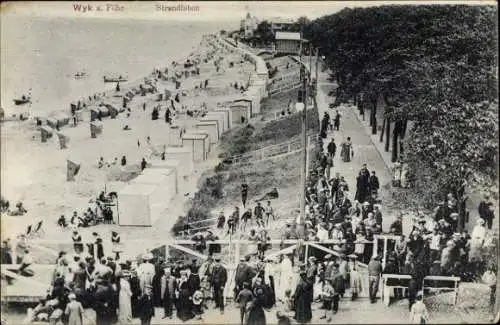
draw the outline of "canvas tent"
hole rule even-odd
[[[179,160],[186,174],[190,174],[194,171],[194,166],[193,161],[194,163],[193,154],[191,148],[179,147],[168,147],[165,151],[165,160]]]
[[[209,121],[213,120],[217,121],[218,125],[219,133],[219,137],[225,131],[224,126],[224,116],[218,113],[212,112],[207,112],[204,117],[199,120],[202,121],[209,120]]]
[[[52,137],[53,133],[52,129],[48,127],[42,127],[40,128],[41,136],[41,142],[46,143],[48,139]]]
[[[183,177],[187,175],[186,170],[181,164],[180,160],[175,160],[170,159],[166,160],[157,160],[153,161],[150,168],[155,169],[159,169],[161,170],[168,169],[172,170],[175,174],[176,178],[175,187],[175,193],[176,195],[179,191],[180,184],[184,183],[183,182]]]
[[[99,122],[95,121],[93,122],[91,122],[90,125],[91,138],[97,138],[98,135],[102,133],[103,129],[103,124]]]
[[[209,149],[209,139],[207,134],[203,133],[196,133],[196,130],[191,130],[190,132],[183,135],[182,139],[183,147],[189,148],[192,152],[194,162],[198,162],[206,160]]]
[[[232,127],[231,120],[231,113],[229,108],[222,107],[213,111],[214,113],[218,113],[224,116],[225,124],[226,125],[225,130],[227,130],[231,128]]]
[[[226,113],[218,111],[210,111],[205,115],[204,119],[217,119],[219,122],[219,138],[229,127],[228,122],[226,118]]]
[[[159,184],[159,190],[164,193],[164,200],[167,202],[171,201],[177,192],[176,185],[177,187],[177,182],[175,170],[171,168],[163,169],[155,168],[151,169],[147,168],[135,179],[132,182],[147,184]]]
[[[158,219],[168,206],[163,196],[164,193],[160,190],[158,185],[137,183],[131,183],[118,193],[118,207],[119,215],[118,222],[120,226],[152,226],[157,219]]]
[[[208,135],[210,143],[214,144],[218,142],[219,138],[219,129],[217,121],[213,121],[209,120],[208,121],[202,120],[196,124],[196,129]]]
[[[168,130],[168,140],[169,146],[182,146],[181,129],[180,127],[176,125],[172,125]]]
[[[231,112],[231,125],[234,126],[235,124],[239,124],[244,123],[249,121],[250,115],[249,105],[237,103],[232,103],[229,107],[229,108]]]
[[[60,148],[61,149],[66,149],[67,147],[67,143],[69,142],[69,138],[67,136],[60,132],[57,133],[57,134],[59,142]]]

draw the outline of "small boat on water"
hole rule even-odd
[[[74,78],[77,79],[82,79],[87,77],[89,75],[85,72],[82,71],[75,73]]]
[[[31,103],[31,96],[22,95],[22,97],[17,99],[13,99],[15,105],[22,105],[27,103]]]
[[[128,81],[128,78],[120,75],[121,76],[116,77],[106,76],[103,77],[104,82],[124,82]]]

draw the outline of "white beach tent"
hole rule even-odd
[[[219,138],[219,126],[218,121],[214,120],[207,120],[203,119],[196,123],[196,130],[200,131],[207,134],[209,137],[211,145],[212,144],[214,144],[218,142]]]
[[[201,131],[195,130],[188,130],[183,136],[182,140],[183,144],[183,147],[190,148],[193,154],[193,160],[196,162],[200,162],[206,160],[208,153],[210,149],[210,143],[209,138],[207,134]]]
[[[211,121],[217,121],[218,124],[219,138],[225,130],[225,127],[224,116],[219,113],[213,112],[208,112],[204,117],[199,120],[202,121],[206,121],[204,120]]]
[[[180,127],[176,125],[172,125],[168,130],[168,145],[171,146],[179,147],[182,146],[181,129]]]
[[[119,218],[118,222],[120,226],[152,226],[164,210],[166,209],[163,194],[158,185],[151,184],[131,183],[120,191],[118,194],[119,200]]]
[[[231,112],[229,108],[227,107],[220,107],[213,111],[214,113],[218,113],[225,116],[224,117],[226,126],[226,130],[231,128],[232,127],[231,120]]]
[[[164,200],[168,202],[173,197],[172,192],[176,192],[172,189],[175,187],[175,175],[173,174],[169,177],[157,169],[145,169],[141,174],[129,182],[131,184],[136,184],[134,183],[153,185],[158,186],[157,190],[161,192]]]
[[[176,178],[176,185],[175,190],[176,188],[176,194],[178,193],[183,183],[183,180],[184,176],[188,176],[190,174],[189,173],[186,168],[183,168],[183,167],[180,160],[167,159],[165,160],[157,160],[151,161],[151,165],[150,168],[163,170],[164,169],[171,169],[175,172]]]
[[[220,124],[219,126],[220,130],[220,136],[224,132],[229,128],[228,122],[227,113],[219,111],[211,111],[207,113],[204,118],[215,118],[219,120]]]
[[[165,197],[164,198],[165,201],[170,202],[177,193],[177,181],[176,172],[174,168],[146,168],[140,176],[136,178],[136,182],[142,182],[144,183],[149,182],[153,183],[155,179],[160,187],[160,190],[164,192]]]
[[[185,175],[189,175],[193,173],[194,169],[194,163],[193,154],[191,148],[179,147],[168,147],[165,151],[165,160],[180,160],[183,172]]]

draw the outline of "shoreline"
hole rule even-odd
[[[144,97],[136,95],[128,105],[131,109],[131,116],[125,119],[125,113],[119,114],[116,119],[103,118],[104,130],[102,137],[90,140],[88,133],[88,111],[83,110],[85,119],[75,127],[67,126],[60,130],[69,136],[69,149],[61,150],[56,140],[51,138],[47,143],[40,143],[37,129],[32,120],[14,123],[4,123],[2,141],[7,146],[2,146],[2,165],[7,167],[2,169],[2,193],[13,207],[17,200],[22,201],[30,212],[17,218],[30,220],[36,217],[44,220],[47,240],[64,234],[55,223],[62,213],[69,219],[74,209],[80,214],[89,206],[89,199],[95,198],[106,184],[109,191],[114,191],[116,183],[125,186],[126,182],[110,181],[108,177],[125,172],[117,166],[101,171],[96,167],[98,156],[104,156],[106,161],[126,153],[128,165],[138,165],[141,157],[147,157],[148,162],[155,159],[151,155],[151,149],[161,147],[169,128],[163,120],[164,107],[170,102],[156,100],[157,95],[174,86],[169,77],[167,81],[159,80],[156,85],[159,91]],[[218,56],[223,56],[225,61],[229,61],[235,56],[204,35],[196,48],[190,50],[186,57],[177,60],[177,69],[169,65],[169,76],[180,69],[184,71],[183,62],[197,55],[202,58],[200,65],[203,71],[200,75],[180,79],[183,85],[172,93],[186,91],[187,95],[182,97],[179,106],[185,104],[189,107],[197,109],[197,101],[207,101],[208,106],[214,106],[226,92],[230,94],[236,91],[228,85],[235,81],[247,80],[254,71],[246,61],[230,69],[216,73],[212,60]],[[153,227],[143,229],[104,225],[81,228],[81,233],[96,231],[102,234],[105,241],[110,230],[118,230],[122,235],[122,239],[135,238],[142,235],[157,237],[161,234],[170,233],[170,229],[185,208],[184,192],[179,192],[177,200],[173,200],[167,212],[169,216],[157,226],[158,220]],[[66,165],[64,160],[69,158],[83,165],[75,182],[66,182],[65,175]],[[218,158],[214,149],[210,164],[200,164],[185,185],[194,194],[198,180],[203,171]],[[192,89],[200,80],[209,79],[215,94],[211,94],[211,89],[202,92]],[[123,93],[145,81],[143,77],[120,86]],[[159,121],[152,121],[150,113],[152,108],[158,104],[162,107]],[[187,123],[188,128],[194,125],[196,118],[188,119],[184,116],[178,116],[174,123]],[[151,147],[137,149],[136,141],[139,137],[144,145],[146,136],[151,136]],[[113,93],[108,93],[96,102],[113,102]],[[130,124],[133,133],[122,131],[123,124]],[[142,102],[147,102],[147,112],[142,112]],[[203,64],[203,57],[213,57]],[[69,238],[69,233],[62,236]],[[15,160],[19,155],[20,161]]]

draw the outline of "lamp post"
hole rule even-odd
[[[307,89],[308,79],[304,63],[302,61],[302,45],[303,41],[302,36],[302,30],[300,36],[299,62],[301,63],[300,72],[301,88],[298,95],[298,101],[295,108],[299,111],[302,109],[302,150],[303,162],[302,167],[300,208],[300,212],[296,220],[297,230],[297,234],[300,239],[305,237],[304,221],[305,219],[305,204],[307,169]]]

